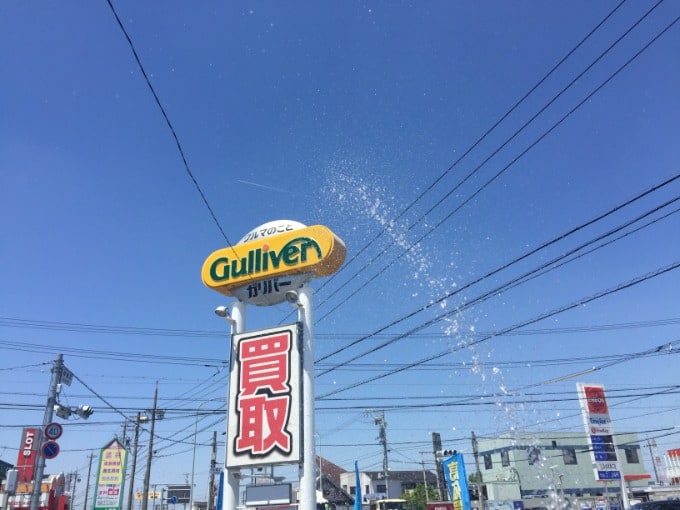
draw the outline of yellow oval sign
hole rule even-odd
[[[344,261],[346,253],[344,242],[325,226],[315,225],[220,249],[212,253],[205,261],[202,268],[202,281],[207,287],[229,296],[233,295],[233,290],[253,282],[281,276],[303,273],[312,273],[315,277],[327,276],[337,271]]]

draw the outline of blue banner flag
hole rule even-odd
[[[355,482],[356,488],[355,493],[354,510],[362,510],[362,497],[360,477],[359,472],[358,465],[358,461],[355,461]]]
[[[452,501],[454,510],[471,510],[471,504],[469,495],[467,478],[463,456],[462,454],[456,454],[442,461],[442,464],[448,488],[451,501]]]

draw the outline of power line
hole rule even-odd
[[[183,163],[186,172],[194,185],[210,215],[222,236],[228,245],[232,245],[228,237],[224,231],[204,193],[190,168],[182,146],[173,125],[168,116],[151,82],[139,57],[132,41],[110,0],[106,0],[116,20],[119,27],[124,35],[133,54],[134,58],[153,97],[163,116],[175,142]]]
[[[219,331],[153,328],[149,327],[143,328],[120,325],[109,325],[73,322],[65,322],[45,321],[7,317],[0,317],[0,326],[16,328],[38,329],[64,331],[82,331],[91,333],[108,334],[139,335],[193,337],[225,338],[225,331]],[[676,324],[680,322],[680,318],[669,318],[664,319],[626,323],[603,324],[527,330],[515,334],[520,335],[532,335],[549,333],[566,333],[618,329],[641,328]],[[315,338],[325,339],[323,338],[334,339],[355,336],[360,333],[315,332]],[[11,370],[50,365],[50,361],[38,364],[6,368],[0,368],[0,370]],[[115,356],[137,355],[131,352],[101,351],[95,351],[101,353],[111,353]],[[412,336],[422,338],[438,338],[442,335],[427,333]],[[383,336],[387,334],[377,334],[373,336]],[[483,334],[481,331],[474,334]],[[19,340],[12,343],[21,343]],[[137,377],[146,378],[145,376],[135,376]]]
[[[377,278],[402,257],[416,247],[427,237],[488,187],[498,178],[560,125],[598,92],[680,20],[680,16],[678,16],[615,71],[555,123],[480,187],[460,204],[429,229],[414,242],[410,243],[408,247],[372,277],[357,288],[347,297],[317,320],[318,323],[327,317]],[[381,254],[375,257],[353,276],[360,274],[370,263],[385,255]],[[477,171],[481,166],[480,164],[473,172]],[[642,17],[630,30],[640,22]],[[650,10],[643,17],[649,14]]]
[[[680,260],[654,271],[638,277],[609,289],[597,293],[591,296],[534,317],[500,330],[495,333],[466,343],[462,346],[455,347],[408,364],[404,366],[335,390],[319,397],[320,399],[355,388],[391,375],[404,371],[408,369],[445,356],[471,346],[479,344],[495,337],[503,335],[528,325],[536,323],[569,310],[579,307],[612,294],[622,291],[674,270],[680,267]],[[416,327],[412,331],[420,330],[437,322],[451,314],[453,312],[446,312]],[[408,333],[395,337],[394,341],[408,335]]]
[[[626,2],[623,0],[613,9],[584,37],[556,64],[508,110],[489,128],[458,158],[428,186],[396,216],[395,221],[402,217],[418,202],[428,193],[451,171],[471,152],[513,112],[543,83],[580,47]],[[365,251],[368,247],[376,242],[384,233],[388,231],[388,227],[384,227],[379,233],[370,240],[336,273],[330,277],[320,286],[319,291],[327,285]],[[354,278],[355,274],[350,280]]]
[[[455,290],[451,291],[423,306],[381,327],[376,330],[353,341],[318,359],[317,362],[321,362],[354,346],[372,337],[376,334],[384,331],[436,305],[491,277],[548,247],[557,243],[619,211],[639,200],[669,185],[680,178],[680,174],[676,174],[627,200],[592,218],[562,233],[515,258],[463,285],[457,286]],[[486,296],[490,296],[501,290],[505,290],[509,284],[505,284],[492,290],[480,297],[465,304],[466,308],[478,303]],[[555,263],[555,259],[539,266],[539,270]],[[521,278],[516,278],[509,283],[516,282],[537,270],[525,273]],[[320,375],[324,375],[332,370],[327,370]],[[354,357],[351,361],[358,359]]]

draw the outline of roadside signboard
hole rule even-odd
[[[28,483],[33,481],[34,471],[40,444],[42,439],[42,431],[38,428],[23,428],[22,438],[19,450],[16,466],[18,473],[18,483],[24,482]]]
[[[191,485],[187,484],[177,484],[173,485],[168,485],[166,495],[168,499],[172,500],[173,498],[175,499],[174,503],[186,504],[191,502]]]
[[[94,505],[94,510],[120,510],[122,506],[127,458],[127,450],[116,438],[103,448],[100,452],[100,457]]]
[[[227,468],[269,464],[282,464],[299,463],[302,453],[301,443],[302,435],[301,421],[303,410],[301,395],[302,351],[302,327],[300,323],[233,335],[234,353],[230,375],[227,438]]]
[[[233,296],[246,303],[261,306],[268,306],[278,304],[284,301],[286,292],[297,289],[316,277],[327,276],[337,271],[344,261],[346,253],[344,242],[325,226],[317,225],[308,227],[298,222],[287,220],[278,220],[261,225],[243,237],[238,244],[217,250],[208,256],[202,267],[202,281],[208,287],[227,296]]]
[[[586,384],[578,383],[577,388],[585,427],[590,447],[595,479],[601,481],[619,480],[622,478],[620,466],[617,456],[616,447],[613,435],[613,429],[603,385]]]

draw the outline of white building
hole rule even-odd
[[[616,480],[606,482],[596,481],[590,447],[585,433],[569,433],[547,432],[545,433],[507,435],[487,439],[478,438],[479,466],[483,481],[486,485],[489,499],[515,500],[546,497],[557,493],[566,497],[592,499],[610,496],[619,498],[622,484]],[[615,434],[616,451],[621,472],[630,495],[633,489],[647,487],[651,478],[645,468],[640,443],[636,433]],[[476,473],[476,466],[468,466],[467,473]]]
[[[374,500],[388,498],[399,498],[406,492],[414,489],[418,485],[427,485],[430,487],[437,487],[437,475],[430,471],[389,471],[387,483],[386,483],[383,471],[364,471],[359,473],[363,503],[368,503]],[[340,473],[340,480],[341,488],[353,497],[356,493],[356,479],[355,472]]]

